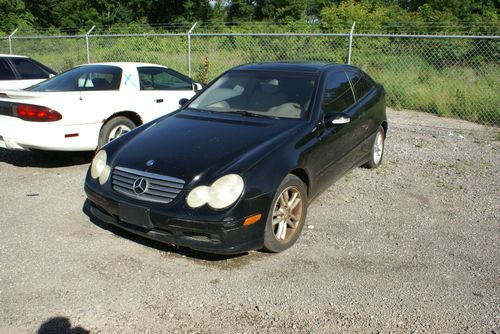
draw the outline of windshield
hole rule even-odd
[[[302,73],[267,71],[247,71],[238,70],[229,72],[222,76],[186,107],[203,111],[236,113],[247,116],[261,116],[279,118],[299,119],[305,117],[311,103],[316,77],[312,75]]]
[[[47,92],[76,91],[91,91],[114,90],[118,89],[121,81],[122,71],[119,67],[107,65],[83,65],[67,71],[26,89],[30,91]]]

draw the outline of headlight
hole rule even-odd
[[[106,183],[110,175],[111,170],[110,166],[106,165],[103,171],[99,177],[99,183],[102,185]]]
[[[197,187],[190,192],[187,198],[187,204],[193,208],[197,208],[206,204],[215,209],[222,209],[227,207],[234,203],[238,199],[242,192],[244,187],[244,181],[239,175],[233,174],[229,174],[216,180],[210,187],[202,186]]]
[[[106,180],[103,180],[105,181],[100,183],[103,184],[107,179],[108,176],[109,178],[109,166],[106,165],[107,159],[107,155],[105,151],[106,150],[102,150],[97,153],[93,159],[91,166],[91,177],[95,179],[102,177],[100,176],[105,176]],[[108,170],[107,174],[104,172]],[[106,174],[108,175],[106,177],[105,174]]]

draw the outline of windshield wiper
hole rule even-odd
[[[263,118],[269,118],[278,119],[278,117],[269,115],[266,115],[255,113],[250,112],[246,110],[237,110],[233,109],[229,111],[225,111],[222,113],[227,113],[240,115],[245,116]]]

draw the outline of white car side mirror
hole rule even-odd
[[[193,82],[192,86],[194,91],[196,92],[203,89],[203,88],[202,84],[201,84],[197,82]]]

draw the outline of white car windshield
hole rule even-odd
[[[271,71],[238,70],[228,72],[217,80],[199,96],[189,104],[187,108],[204,111],[234,113],[250,116],[261,116],[265,117],[299,119],[304,118],[309,109],[313,94],[316,76],[302,73]]]
[[[119,67],[108,65],[83,65],[69,70],[43,82],[26,89],[30,91],[47,92],[76,91],[91,91],[114,90],[119,89],[122,75],[122,69]]]

